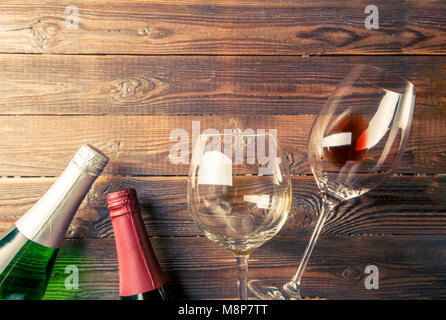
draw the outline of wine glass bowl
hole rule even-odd
[[[262,180],[258,185],[253,178],[233,177],[233,186],[217,186],[201,185],[196,188],[202,203],[192,202],[195,207],[194,221],[204,234],[211,240],[235,252],[249,252],[271,238],[279,231],[285,220],[283,213],[288,205],[285,199],[289,197],[286,190],[281,190],[265,187],[269,182],[269,178],[258,177]]]
[[[415,102],[415,86],[397,74],[375,67],[361,64],[353,66],[331,95],[317,117],[312,127],[308,145],[308,158],[314,177],[322,195],[322,205],[315,227],[296,273],[283,287],[275,287],[256,280],[250,281],[249,288],[259,299],[301,299],[300,286],[301,278],[321,231],[328,216],[340,202],[360,196],[383,183],[393,172],[403,152],[410,130]]]
[[[193,220],[206,237],[232,251],[239,260],[245,260],[240,269],[246,263],[250,252],[274,236],[281,228],[285,222],[291,205],[291,187],[288,165],[278,146],[276,137],[271,133],[259,132],[261,133],[239,132],[228,134],[202,134],[198,136],[193,151],[188,182],[188,204]],[[241,299],[247,299],[246,278],[239,280],[239,293]],[[270,147],[266,153],[265,146]]]
[[[314,123],[309,141],[309,161],[317,183],[322,193],[326,193],[341,200],[346,200],[359,196],[381,184],[391,175],[404,147],[410,128],[415,98],[415,89],[412,83],[397,75],[376,67],[361,65],[355,65],[344,79],[327,102]]]

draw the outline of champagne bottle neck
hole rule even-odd
[[[54,248],[59,248],[62,242],[74,215],[95,180],[107,163],[108,158],[87,146],[83,146],[78,152],[63,172],[50,188],[32,208],[16,222],[16,226],[23,235],[34,242],[47,247]]]
[[[120,296],[130,296],[152,291],[160,287],[166,283],[166,278],[158,262],[145,229],[136,197],[136,193],[123,195],[122,192],[118,196],[124,197],[120,200],[111,194],[107,196],[112,223],[114,231],[119,270],[120,284]]]

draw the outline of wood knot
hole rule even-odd
[[[121,150],[122,144],[120,141],[113,140],[109,140],[111,141],[108,141],[106,145],[107,145],[108,149],[113,153],[116,153]]]
[[[58,24],[54,22],[43,22],[40,20],[30,26],[30,41],[33,47],[40,50],[46,49],[55,46],[60,40],[62,32]]]
[[[435,178],[434,177],[432,182],[430,182],[426,192],[432,200],[436,203],[440,205],[446,205],[446,177],[442,175],[442,177]]]
[[[145,36],[149,34],[150,32],[150,31],[149,27],[141,27],[137,29],[137,34],[143,36]]]
[[[286,234],[295,235],[296,233],[301,234],[305,234],[311,231],[314,224],[317,219],[317,212],[310,208],[306,205],[298,204],[293,203],[288,219],[282,230],[281,235],[288,235]]]
[[[407,48],[415,45],[420,43],[420,42],[428,40],[434,36],[429,37],[422,33],[418,31],[406,28],[403,32],[402,31],[399,35],[399,39],[402,48]]]
[[[343,279],[351,281],[358,281],[361,279],[362,275],[361,271],[357,268],[351,268],[349,267],[345,269],[342,274]]]
[[[79,209],[74,218],[72,223],[71,223],[66,235],[67,238],[87,238],[97,236],[97,232],[95,229],[95,224],[102,220],[103,217],[96,208],[87,207],[89,208]]]
[[[309,33],[305,34],[299,34],[300,37],[313,40],[318,40],[327,43],[332,46],[337,47],[342,47],[352,43],[356,41],[360,40],[361,37],[354,32],[345,29],[337,28],[322,27],[316,29]]]
[[[309,169],[308,168],[309,165],[308,160],[308,156],[306,152],[296,151],[292,152],[285,152],[285,157],[287,160],[289,164],[289,168],[291,172],[296,173],[300,173],[304,172]]]
[[[155,39],[153,40],[162,39],[168,37],[172,34],[172,31],[168,29],[159,27],[151,27],[145,26],[147,27],[141,27],[137,29],[137,34],[141,36],[144,36],[150,39]]]
[[[111,90],[114,100],[123,100],[126,102],[141,102],[152,97],[157,95],[163,92],[168,86],[164,83],[154,78],[150,79],[142,77],[135,77],[127,79],[121,80],[116,80],[112,82],[112,86]]]

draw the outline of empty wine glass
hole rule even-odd
[[[254,280],[249,283],[250,290],[260,299],[301,299],[300,284],[303,273],[327,217],[340,202],[359,196],[383,183],[392,173],[400,157],[409,134],[415,101],[415,88],[412,83],[393,73],[377,67],[362,65],[355,65],[330,97],[313,124],[309,141],[308,157],[314,177],[322,194],[322,207],[311,238],[297,271],[289,282],[281,288],[268,285],[260,281]]]
[[[244,131],[231,129],[229,134],[227,129],[224,134],[204,134],[198,135],[193,151],[188,182],[188,205],[194,221],[201,231],[211,240],[225,247],[233,252],[236,258],[239,278],[238,283],[239,298],[244,300],[248,298],[247,288],[248,274],[248,258],[251,251],[271,238],[280,230],[287,218],[291,204],[291,187],[288,165],[279,148],[275,134],[261,130],[254,131],[249,129]]]

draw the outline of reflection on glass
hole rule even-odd
[[[233,252],[236,258],[239,274],[238,286],[240,299],[247,299],[247,263],[250,252],[261,245],[275,235],[281,228],[285,222],[291,205],[291,186],[287,163],[284,159],[277,143],[276,137],[270,133],[245,133],[237,131],[232,134],[203,134],[198,137],[193,152],[188,183],[188,204],[195,223],[209,239],[227,248]],[[268,144],[269,153],[265,152]]]
[[[312,251],[327,217],[340,202],[359,196],[383,183],[392,173],[401,155],[410,130],[415,100],[415,88],[413,84],[397,75],[379,68],[362,65],[355,65],[343,80],[322,109],[313,126],[309,141],[308,157],[315,179],[322,194],[323,204],[313,233],[297,271],[290,281],[280,288],[267,285],[259,281],[250,281],[250,288],[260,299],[300,299],[300,281]]]

